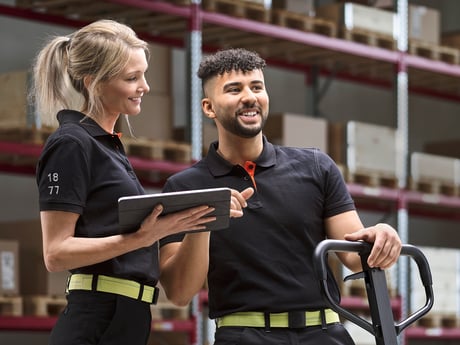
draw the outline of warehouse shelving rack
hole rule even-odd
[[[86,0],[67,1],[45,0],[38,2],[31,0],[18,0],[16,6],[0,5],[0,15],[73,27],[79,27],[96,19],[110,17],[131,25],[143,39],[158,43],[186,49],[190,63],[189,70],[195,70],[194,65],[204,51],[210,51],[227,46],[236,45],[259,51],[272,65],[307,73],[313,65],[323,75],[332,74],[339,78],[388,87],[395,91],[401,145],[406,148],[402,158],[403,176],[399,189],[376,188],[349,183],[349,189],[359,207],[380,210],[388,210],[398,213],[398,230],[404,242],[408,241],[408,218],[412,215],[457,219],[460,208],[460,198],[456,197],[426,195],[418,192],[408,191],[405,185],[407,165],[408,108],[407,103],[410,91],[460,102],[460,66],[407,54],[407,37],[398,38],[398,50],[391,50],[362,44],[314,32],[307,32],[271,24],[270,22],[206,11],[199,0],[154,1],[150,0],[108,0],[97,2]],[[189,89],[190,97],[188,106],[192,115],[189,124],[189,134],[194,159],[199,159],[201,150],[201,110],[197,105],[201,96],[192,91],[197,89],[192,73],[190,73]],[[460,340],[460,329],[439,329],[435,331],[412,326],[405,333],[405,341],[420,339]],[[0,317],[0,329],[47,330],[54,324],[54,318],[40,319],[29,318],[15,319]],[[131,157],[134,167],[140,170],[154,170],[172,174],[183,169],[188,165],[162,161],[151,161]],[[40,146],[17,143],[0,142],[0,152],[36,157],[40,151]],[[198,308],[194,307],[193,326],[188,323],[163,325],[166,330],[190,330],[192,342],[198,344],[200,340]],[[1,164],[1,171],[31,174],[33,167]],[[398,0],[397,5],[403,34],[408,4],[407,0]],[[401,300],[397,305],[404,317],[406,297],[403,286]],[[345,300],[351,308],[359,308],[354,300]]]

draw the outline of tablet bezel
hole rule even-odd
[[[210,231],[226,229],[229,225],[231,192],[230,188],[223,187],[221,188],[213,188],[163,193],[158,193],[120,197],[118,200],[118,205],[119,225],[121,233],[127,233],[136,231],[140,226],[145,217],[151,213],[155,205],[161,203],[164,208],[162,215],[164,215],[200,205],[208,205],[216,209],[208,215],[218,217],[215,221],[206,224],[206,229],[201,231]]]

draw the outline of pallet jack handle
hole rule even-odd
[[[329,307],[345,318],[374,335],[376,340],[377,345],[397,345],[397,336],[406,328],[427,313],[432,307],[434,302],[432,284],[432,277],[428,262],[421,250],[414,246],[407,244],[402,245],[401,255],[410,256],[417,264],[421,280],[425,290],[426,300],[425,305],[400,322],[395,324],[385,277],[385,272],[378,268],[372,268],[367,265],[367,259],[372,248],[372,244],[360,241],[323,240],[317,247],[314,254],[315,273],[320,283],[323,294]],[[328,284],[327,257],[328,252],[355,252],[360,255],[363,271],[352,276],[364,277],[368,298],[370,311],[372,319],[372,324],[360,317],[344,308],[337,303],[331,295]]]

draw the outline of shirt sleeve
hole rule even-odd
[[[39,206],[41,211],[49,210],[62,211],[67,211],[81,214],[86,202],[90,180],[90,171],[89,162],[86,153],[81,144],[77,139],[69,136],[61,136],[47,143],[37,166],[37,181],[39,193]]]
[[[325,196],[324,205],[324,218],[328,218],[347,211],[355,210],[355,204],[349,192],[342,174],[335,162],[327,155],[317,150],[317,157],[320,169],[323,176]]]

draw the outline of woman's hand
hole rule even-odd
[[[159,203],[154,209],[149,216],[146,217],[137,232],[138,235],[145,236],[147,240],[145,246],[151,245],[158,240],[169,235],[187,231],[206,230],[206,223],[208,223],[216,220],[216,216],[206,216],[210,213],[214,211],[214,208],[206,205],[191,208],[162,216],[163,206]]]

